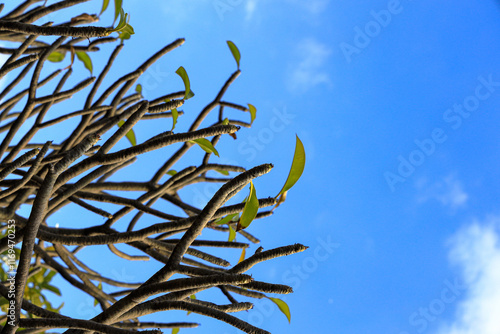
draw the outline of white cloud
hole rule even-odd
[[[311,88],[320,84],[325,84],[330,85],[331,81],[329,75],[324,67],[332,51],[325,45],[313,39],[306,39],[298,43],[295,51],[298,61],[294,62],[290,67],[289,74],[287,81],[288,88],[292,91],[304,92]]]
[[[460,230],[450,241],[451,248],[450,255],[450,261],[461,269],[464,283],[467,287],[464,298],[458,305],[454,320],[441,326],[437,334],[500,334],[500,245],[499,241],[500,233],[500,217],[495,217],[482,224],[476,222]]]
[[[246,2],[245,9],[246,15],[245,19],[246,21],[250,21],[252,18],[257,6],[257,0],[247,0]]]
[[[418,199],[419,202],[426,202],[430,200],[436,200],[443,205],[452,209],[456,209],[465,205],[468,199],[468,194],[463,189],[461,182],[453,175],[450,175],[442,180],[429,185],[427,179],[421,179],[417,182],[416,186],[420,193]]]

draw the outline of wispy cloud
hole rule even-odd
[[[427,179],[420,179],[416,184],[417,190],[419,191],[418,200],[421,204],[430,200],[436,200],[443,205],[452,209],[456,209],[465,205],[469,197],[467,193],[464,190],[461,182],[453,175],[449,175],[440,181],[430,184]]]
[[[331,51],[326,45],[319,42],[314,39],[310,38],[298,43],[295,52],[296,61],[291,64],[287,81],[288,88],[292,91],[297,92],[304,92],[320,84],[324,84],[331,85],[330,77],[325,68],[327,60],[331,53]]]
[[[312,16],[316,16],[322,14],[327,8],[331,0],[312,0],[308,1],[296,0],[287,0],[288,3],[297,8],[302,12]],[[253,18],[258,5],[262,3],[260,0],[245,0],[245,11],[246,13],[245,20],[249,22]]]
[[[461,269],[463,280],[467,288],[465,296],[458,306],[454,320],[441,326],[437,334],[500,334],[500,245],[499,241],[500,233],[500,217],[493,217],[482,223],[476,222],[462,229],[450,239],[450,261]]]
[[[257,7],[257,0],[248,0],[246,1],[245,10],[246,14],[245,19],[246,21],[250,21],[253,17],[254,14]]]

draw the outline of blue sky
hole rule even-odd
[[[181,65],[187,69],[195,96],[183,108],[186,114],[179,119],[178,130],[187,129],[194,115],[211,100],[236,67],[225,41],[230,39],[241,49],[241,75],[226,94],[225,100],[241,104],[252,103],[259,110],[253,128],[239,130],[237,142],[220,142],[221,163],[234,162],[249,167],[273,161],[275,170],[255,182],[259,197],[273,196],[279,191],[290,166],[296,133],[302,140],[308,157],[305,172],[284,203],[272,217],[252,224],[250,231],[260,237],[264,249],[300,242],[311,247],[306,252],[255,267],[254,278],[294,286],[295,293],[284,298],[293,312],[290,325],[276,307],[257,300],[254,310],[241,317],[273,333],[416,334],[500,334],[500,244],[499,178],[500,156],[498,133],[500,98],[500,1],[367,1],[293,0],[265,1],[259,0],[123,1],[136,32],[120,56],[115,76],[133,69],[154,52],[179,37],[186,37],[186,43],[153,66],[141,79],[146,99],[183,88],[174,71]],[[97,268],[117,279],[140,280],[160,268],[150,263],[129,267],[100,262]],[[192,314],[186,320],[203,322],[203,327],[180,332],[238,333],[235,329]],[[92,300],[66,300],[63,312],[83,316],[92,315]],[[136,129],[139,142],[171,126],[169,119]],[[181,194],[196,204],[214,190],[206,187]],[[80,7],[94,13],[100,11],[100,0]],[[95,70],[102,68],[105,58],[93,58]],[[62,212],[61,226],[72,226],[68,219]],[[110,12],[103,16],[103,25],[111,23]],[[112,51],[112,46],[102,47],[103,53]],[[161,157],[152,155],[146,165]],[[74,225],[85,222],[73,216]],[[147,319],[164,319],[162,313]],[[89,260],[101,253],[88,253]]]

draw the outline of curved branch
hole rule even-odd
[[[18,22],[12,21],[0,21],[0,30],[19,33],[27,35],[57,36],[78,37],[83,37],[87,38],[108,36],[111,32],[110,29],[106,28],[90,26],[82,27],[76,27],[60,26],[56,27],[48,26],[40,26]]]

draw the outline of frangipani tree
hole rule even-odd
[[[138,80],[152,64],[184,43],[184,39],[177,39],[108,85],[103,85],[115,61],[134,32],[119,1],[114,1],[115,21],[112,27],[95,26],[101,14],[108,9],[109,1],[104,1],[99,15],[80,14],[61,23],[36,24],[40,19],[65,8],[77,5],[86,0],[63,0],[47,6],[44,1],[29,0],[8,11],[0,11],[0,39],[5,42],[0,51],[9,57],[0,69],[0,77],[6,83],[0,94],[0,208],[2,265],[0,269],[1,283],[2,333],[33,333],[55,328],[66,328],[70,332],[130,333],[149,328],[168,328],[197,327],[193,322],[157,323],[139,321],[144,315],[171,310],[185,310],[217,319],[249,333],[268,333],[230,314],[252,309],[252,299],[270,298],[290,318],[290,311],[284,301],[266,294],[287,294],[293,290],[288,286],[260,281],[249,274],[251,268],[261,262],[303,251],[307,248],[299,243],[263,251],[262,246],[253,254],[245,254],[249,243],[234,241],[238,233],[254,243],[260,241],[248,231],[253,220],[268,217],[285,199],[287,192],[299,179],[305,164],[304,148],[298,137],[290,172],[281,191],[274,197],[259,198],[253,180],[271,171],[273,164],[264,164],[247,170],[241,166],[218,164],[211,157],[220,155],[215,146],[225,136],[237,139],[236,134],[241,127],[250,127],[256,116],[256,107],[223,100],[225,93],[240,74],[240,53],[233,41],[226,42],[238,66],[212,100],[208,102],[185,132],[176,132],[176,126],[184,113],[179,109],[194,96],[186,69],[181,65],[176,72],[182,80],[183,89],[152,99],[145,99]],[[81,249],[105,244],[112,255],[129,260],[151,260],[161,263],[161,269],[140,284],[111,279],[98,273],[91,262],[78,256]],[[101,312],[91,319],[77,319],[65,316],[62,305],[53,306],[45,291],[71,296],[71,291],[62,291],[52,282],[56,275],[95,300]],[[182,145],[164,160],[160,168],[144,171],[149,181],[126,180],[108,181],[118,172],[128,168],[148,153],[174,144]],[[217,183],[221,186],[201,208],[182,199],[180,190],[205,183]],[[133,131],[146,120],[172,118],[172,128],[140,142]],[[57,212],[68,206],[88,211],[88,226],[67,226],[57,219]],[[102,69],[93,68],[92,57],[102,44],[116,44],[105,65]],[[239,263],[231,265],[228,261],[205,250],[211,246],[241,252]],[[196,297],[197,292],[216,288],[227,298],[227,304],[219,304]],[[177,170],[177,165],[194,146],[202,154],[200,163]],[[65,127],[64,139],[56,141],[52,126],[76,119],[76,127]],[[227,119],[226,109],[248,112],[250,121]],[[181,210],[182,215],[155,209],[156,202],[167,202]],[[164,221],[136,229],[136,223],[149,217],[159,217]],[[248,186],[248,194],[242,203],[227,204],[230,199]],[[42,78],[42,68],[54,68],[66,58],[70,64]],[[93,77],[73,70],[75,61],[81,61]],[[130,255],[118,249],[117,244],[126,244],[142,254]],[[82,95],[85,102],[81,106],[65,103],[70,97]],[[203,239],[199,237],[204,230],[218,231],[219,238]],[[204,125],[210,112],[219,112],[216,124]],[[117,150],[115,146],[123,137],[129,141],[129,147]],[[76,76],[82,78],[78,84],[67,88],[67,80]],[[51,94],[41,93],[42,86],[51,87]],[[127,228],[119,229],[116,224],[125,220]],[[19,212],[20,206],[28,207],[26,216]],[[54,112],[64,103],[64,114]],[[211,177],[214,171],[225,177]]]

